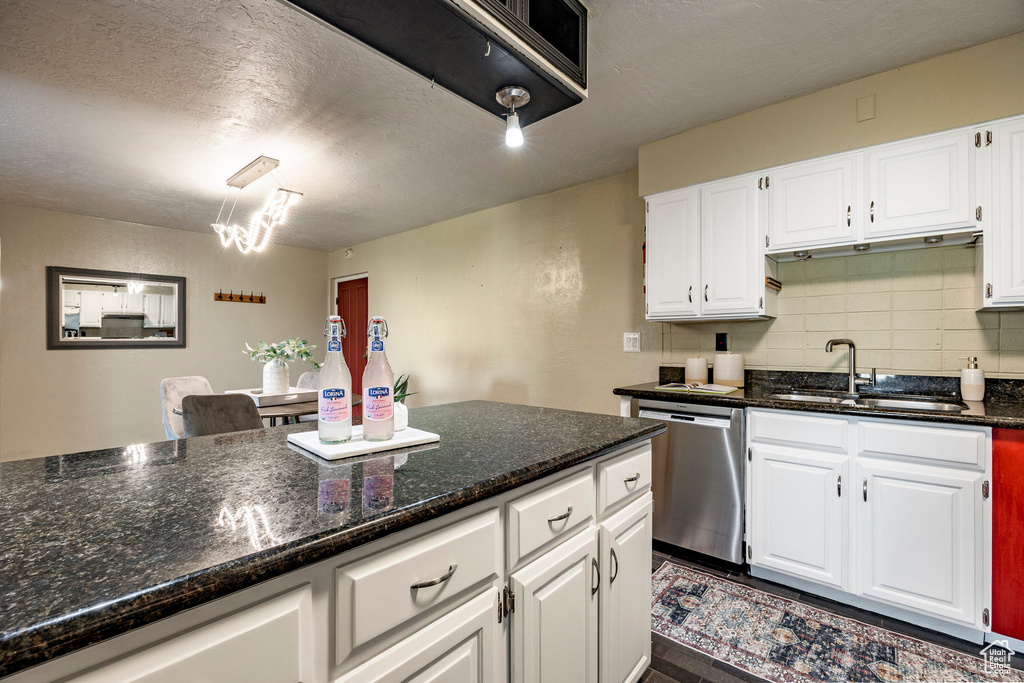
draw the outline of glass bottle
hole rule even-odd
[[[369,358],[362,378],[363,394],[363,438],[368,441],[382,441],[391,439],[394,434],[394,413],[393,396],[394,376],[384,350],[384,340],[388,335],[386,320],[381,317],[373,317],[370,321],[367,333],[369,340]]]
[[[318,434],[320,442],[324,444],[337,444],[349,441],[352,436],[351,390],[352,386],[351,374],[345,362],[340,340],[346,336],[346,328],[340,316],[329,316],[325,324],[325,335],[328,339],[328,349],[325,362],[319,373],[318,410]]]

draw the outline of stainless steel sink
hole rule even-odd
[[[791,393],[793,394],[773,394],[765,397],[769,399],[819,403],[838,404],[843,403],[844,399],[835,397],[821,396],[815,395]]]
[[[900,410],[958,413],[965,409],[963,405],[920,397],[897,398],[853,397],[844,398],[840,397],[797,393],[767,395],[767,399],[830,404],[841,404],[874,408],[884,408]]]
[[[959,413],[965,408],[956,404],[934,400],[910,399],[870,398],[859,398],[855,400],[857,405],[876,408],[891,408],[903,410],[917,410],[937,412]]]

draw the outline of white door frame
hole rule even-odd
[[[342,282],[364,278],[368,278],[368,272],[359,273],[331,278],[329,282],[328,310],[327,315],[333,315],[337,314],[337,304],[331,307],[331,302],[337,299],[337,285]]]

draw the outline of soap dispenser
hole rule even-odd
[[[984,371],[978,367],[978,361],[977,357],[967,357],[968,364],[966,368],[961,370],[961,395],[963,400],[970,401],[979,401],[983,400],[985,392],[985,382]]]

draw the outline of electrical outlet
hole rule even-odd
[[[640,333],[624,333],[623,338],[623,352],[641,352],[640,343]]]

